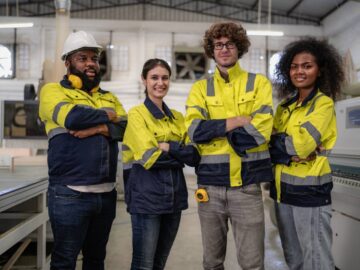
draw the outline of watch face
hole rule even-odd
[[[0,44],[0,78],[12,78],[13,74],[12,65],[12,54],[8,47],[5,46]]]

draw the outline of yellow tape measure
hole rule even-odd
[[[209,201],[209,197],[207,192],[206,189],[202,188],[200,188],[195,191],[195,198],[197,202],[205,202]]]

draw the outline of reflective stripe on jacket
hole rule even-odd
[[[272,92],[270,83],[263,75],[250,73],[243,71],[238,64],[228,70],[229,81],[227,82],[222,78],[217,68],[213,77],[209,80],[200,80],[193,85],[187,101],[185,123],[188,129],[189,137],[198,146],[201,157],[200,163],[196,170],[199,184],[218,185],[235,187],[272,180],[271,164],[267,144],[270,138],[273,123],[272,110]],[[226,119],[236,116],[251,116],[252,120],[250,124],[226,133]]]
[[[277,109],[274,121],[274,127],[279,134],[284,134],[274,139],[271,150],[272,161],[276,164],[275,169],[275,182],[272,187],[271,192],[271,196],[279,202],[285,203],[297,206],[312,207],[326,205],[331,203],[331,198],[330,193],[333,185],[332,182],[331,170],[327,156],[335,144],[337,136],[336,124],[336,120],[333,100],[318,90],[314,90],[301,104],[297,104],[298,95],[286,100],[279,105]],[[283,162],[284,157],[289,160],[293,156],[297,156],[303,159],[307,158],[311,154],[316,154],[315,160],[296,162]],[[325,149],[320,152],[316,149],[320,145]]]
[[[115,96],[109,92],[99,89],[90,95],[86,92],[82,90],[72,88],[69,81],[66,78],[59,83],[51,83],[47,84],[41,89],[40,98],[39,115],[45,126],[49,141],[48,157],[49,175],[50,182],[60,183],[66,185],[92,185],[107,182],[115,182],[118,151],[118,141],[121,140],[125,129],[127,118],[126,113],[121,104]],[[110,137],[106,137],[100,134],[81,139],[74,137],[67,130],[81,130],[99,125],[100,124],[106,124],[108,128]],[[116,112],[120,120],[117,124],[110,122],[105,110],[111,110]]]
[[[198,162],[200,158],[196,148],[190,144],[185,131],[184,119],[181,113],[170,109],[163,103],[164,115],[148,97],[143,104],[132,108],[129,112],[128,126],[125,132],[123,146],[123,161],[125,194],[125,198],[129,213],[161,214],[178,212],[188,207],[187,198],[187,190],[185,180],[182,169],[184,165],[195,166]],[[167,142],[170,146],[169,152],[164,152],[157,147],[159,142]]]

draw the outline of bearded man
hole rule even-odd
[[[54,244],[51,259],[51,269],[75,269],[78,254],[82,250],[83,260],[82,269],[104,269],[104,261],[106,253],[106,246],[113,221],[115,217],[117,196],[115,186],[118,152],[118,141],[122,140],[127,121],[125,111],[115,95],[100,88],[99,84],[101,79],[99,61],[100,53],[102,48],[96,42],[93,36],[83,31],[79,31],[69,35],[65,42],[62,57],[68,72],[59,83],[48,83],[41,89],[39,115],[45,125],[49,143],[48,150],[48,172],[49,176],[48,199],[48,210],[54,237]]]

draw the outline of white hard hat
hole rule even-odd
[[[63,60],[65,60],[67,56],[73,52],[77,51],[81,49],[94,49],[98,51],[100,53],[102,50],[102,46],[98,45],[96,41],[92,35],[84,31],[77,31],[79,32],[74,32],[69,35],[66,40],[64,44],[63,52],[61,58]]]

